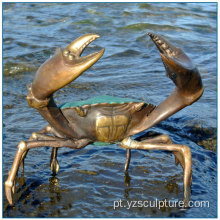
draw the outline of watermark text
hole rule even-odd
[[[170,200],[164,199],[166,200],[159,200],[157,199],[152,201],[150,200],[143,200],[145,201],[139,200],[135,200],[127,201],[129,200],[123,201],[120,199],[121,200],[116,200],[113,202],[113,206],[114,210],[120,208],[130,209],[135,208],[158,208],[158,209],[165,208],[184,208],[186,204],[185,205],[183,201]],[[187,205],[187,207],[192,208],[192,207],[201,208],[209,208],[210,206],[209,201],[189,201]]]

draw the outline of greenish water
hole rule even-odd
[[[125,176],[123,169],[125,158],[125,151],[116,145],[102,146],[94,146],[90,145],[81,150],[59,149],[58,156],[60,171],[56,176],[52,176],[49,166],[50,148],[41,148],[30,151],[25,161],[25,171],[23,176],[19,169],[14,199],[15,204],[11,207],[3,194],[3,217],[217,217],[217,166],[216,143],[217,109],[217,68],[216,64],[217,44],[216,33],[217,4],[213,3],[7,3],[3,3],[3,180],[5,181],[13,161],[17,145],[22,140],[27,140],[33,131],[38,131],[47,124],[36,111],[28,107],[26,100],[27,91],[25,85],[31,82],[37,69],[47,58],[53,54],[58,46],[64,47],[76,38],[85,33],[98,33],[101,37],[91,44],[85,52],[87,54],[105,48],[105,54],[97,63],[74,82],[57,92],[55,96],[58,105],[67,102],[87,99],[102,95],[106,95],[137,99],[149,103],[158,104],[167,97],[174,87],[172,82],[165,76],[165,71],[158,52],[155,46],[146,34],[148,30],[162,35],[176,46],[182,48],[192,59],[199,69],[203,80],[205,91],[202,97],[199,101],[179,112],[155,127],[151,131],[168,134],[174,142],[190,146],[193,160],[192,169],[193,174],[192,201],[209,201],[209,207],[195,207],[185,210],[181,210],[177,208],[160,208],[135,207],[128,209],[124,207],[114,209],[114,201],[146,201],[165,200],[175,201],[183,199],[182,170],[180,166],[175,167],[173,155],[159,151],[133,151],[129,171],[129,176]]]

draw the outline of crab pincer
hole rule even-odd
[[[201,77],[198,70],[191,60],[181,49],[174,46],[162,37],[158,35],[151,33],[147,33],[151,38],[157,47],[160,53],[167,75],[174,83],[176,87],[172,93],[162,102],[155,109],[150,116],[145,118],[137,127],[131,130],[130,135],[136,134],[138,132],[143,131],[152,127],[174,114],[185,107],[195,102],[202,96],[204,89],[202,83]]]
[[[36,74],[31,87],[33,95],[37,99],[41,100],[45,100],[49,97],[56,91],[61,88],[73,81],[100,59],[104,52],[104,49],[86,56],[82,57],[80,56],[86,47],[93,41],[100,36],[96,34],[85,34],[75,40],[71,43],[63,50],[60,48],[57,49],[54,55],[41,65]],[[28,102],[33,108],[32,103]]]
[[[185,105],[189,105],[193,103],[199,99],[203,93],[204,90],[199,72],[196,66],[192,62],[190,58],[179,48],[174,47],[174,46],[162,37],[151,33],[147,33],[151,38],[157,47],[160,52],[161,57],[167,73],[167,76],[175,83],[176,87],[176,92],[178,92],[179,98],[182,99]]]

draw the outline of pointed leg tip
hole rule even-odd
[[[183,209],[185,209],[189,208],[189,203],[190,199],[186,198],[188,199],[184,199],[183,202]]]
[[[191,187],[189,186],[185,186],[184,193],[184,198],[183,202],[184,204],[184,208],[188,208],[189,206],[190,199],[191,195]]]
[[[12,196],[12,187],[5,185],[5,191],[6,197],[10,205],[13,205]]]

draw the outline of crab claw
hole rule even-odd
[[[204,90],[201,78],[198,70],[187,55],[180,49],[175,47],[161,36],[151,33],[147,33],[151,38],[159,50],[167,73],[168,77],[172,79],[176,87],[173,93],[172,93],[152,111],[150,115],[143,119],[140,124],[130,131],[129,135],[133,135],[137,133],[148,129],[154,126],[185,107],[192,104],[200,98]]]
[[[174,47],[174,46],[162,37],[151,33],[147,33],[151,38],[159,50],[163,62],[167,73],[167,76],[172,79],[176,86],[180,96],[185,100],[185,104],[189,105],[198,100],[201,96],[203,92],[203,87],[201,78],[198,70],[187,55],[179,48]]]
[[[60,48],[57,49],[54,55],[50,58],[43,64],[41,66],[38,70],[36,74],[31,87],[34,97],[41,101],[45,100],[53,94],[57,90],[63,87],[73,81],[100,59],[104,52],[104,49],[84,57],[80,56],[86,47],[86,46],[99,37],[99,35],[95,34],[87,34],[78,38],[71,43],[63,50]]]

